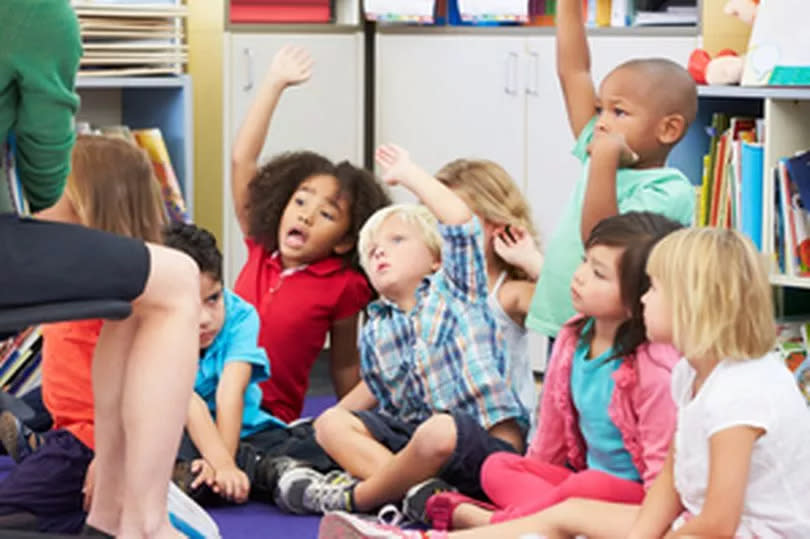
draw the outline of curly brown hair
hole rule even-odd
[[[311,151],[300,151],[280,154],[261,167],[248,186],[248,213],[249,235],[271,252],[278,250],[278,231],[282,215],[290,199],[304,180],[319,174],[333,176],[339,183],[339,196],[347,198],[351,213],[348,234],[355,242],[354,247],[342,256],[347,266],[361,271],[356,245],[361,227],[370,216],[379,209],[392,203],[386,190],[371,172],[353,165],[346,160],[335,164],[325,157]]]

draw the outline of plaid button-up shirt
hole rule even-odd
[[[380,410],[404,421],[421,423],[437,412],[461,411],[472,416],[486,429],[504,420],[515,418],[524,429],[528,422],[528,413],[521,405],[507,377],[507,350],[496,329],[496,323],[487,304],[487,278],[483,248],[483,233],[477,217],[462,225],[439,225],[443,240],[441,269],[424,279],[417,290],[415,307],[407,314],[391,301],[381,298],[368,306],[369,319],[363,328],[360,338],[361,367],[364,380],[378,401]]]

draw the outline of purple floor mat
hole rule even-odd
[[[252,502],[245,505],[211,509],[209,512],[217,523],[224,539],[242,539],[276,537],[286,539],[316,539],[320,516],[296,516],[283,513],[273,505]],[[335,403],[335,398],[330,396],[324,397],[307,397],[302,415],[303,417],[316,416],[325,409]],[[5,456],[0,456],[0,479],[6,475],[11,468],[13,464],[10,458]]]

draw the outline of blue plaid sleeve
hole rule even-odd
[[[439,230],[443,239],[442,254],[442,272],[446,281],[451,284],[450,289],[456,292],[466,301],[486,301],[488,293],[485,259],[483,245],[483,232],[478,218],[474,216],[469,222],[461,225],[439,225]]]

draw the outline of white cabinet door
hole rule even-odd
[[[527,195],[533,211],[535,224],[544,240],[549,238],[557,224],[575,183],[582,171],[581,163],[571,154],[574,141],[568,122],[564,103],[556,72],[554,35],[528,39],[528,59],[526,88],[527,98]]]
[[[693,36],[673,36],[669,37],[659,36],[596,36],[589,39],[592,58],[592,71],[597,85],[605,75],[622,63],[632,59],[653,57],[670,59],[686,67],[689,56],[697,44],[697,38]]]
[[[376,126],[375,143],[394,142],[409,150],[414,160],[433,172],[451,160],[459,158],[486,158],[501,164],[520,185],[524,185],[525,157],[525,139],[524,128],[525,96],[523,87],[525,38],[516,37],[454,35],[403,35],[377,34],[376,75]],[[410,199],[401,190],[393,194],[397,200]]]
[[[274,55],[282,46],[288,43],[305,47],[313,57],[315,64],[312,78],[306,84],[286,90],[277,108],[262,153],[263,158],[267,159],[283,151],[298,150],[312,150],[335,160],[347,159],[357,164],[362,164],[363,134],[363,36],[359,34],[240,34],[226,35],[224,100],[225,114],[225,178],[224,187],[226,271],[226,282],[232,283],[247,258],[239,227],[234,215],[230,190],[230,154],[234,138]]]

